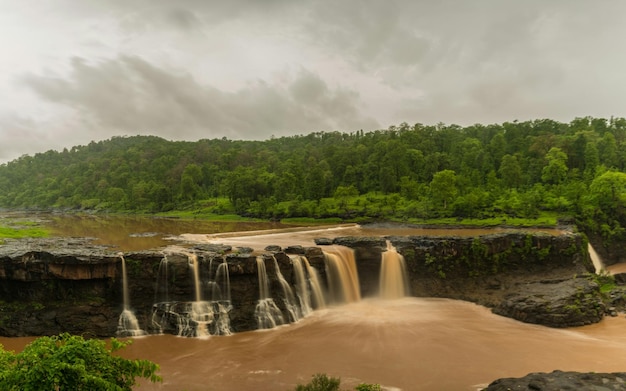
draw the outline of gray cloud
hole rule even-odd
[[[72,71],[66,79],[30,74],[24,77],[22,83],[48,102],[72,107],[87,125],[111,132],[131,134],[142,133],[154,133],[173,138],[209,138],[218,137],[263,139],[272,135],[282,135],[332,129],[351,130],[378,126],[376,121],[363,114],[359,95],[353,91],[330,87],[317,75],[309,71],[302,70],[283,85],[259,81],[248,84],[246,88],[231,92],[199,83],[191,74],[160,68],[138,57],[124,56],[117,59],[92,64],[80,58],[72,59]]]
[[[372,129],[405,122],[472,124],[543,118],[568,121],[577,116],[626,116],[623,109],[626,59],[625,23],[626,2],[571,0],[483,0],[467,1],[387,0],[297,1],[283,0],[182,0],[175,2],[160,0],[57,0],[34,7],[8,2],[0,15],[0,46],[4,47],[0,96],[7,103],[0,108],[0,145],[22,145],[35,151],[57,142],[67,146],[120,134],[154,133],[169,138],[195,139],[204,137],[263,138],[311,131]],[[25,141],[15,140],[17,128]],[[14,35],[21,37],[21,45],[15,45]],[[20,79],[17,87],[10,80]]]

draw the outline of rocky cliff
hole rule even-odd
[[[186,329],[189,324],[206,323],[210,333],[238,332],[257,328],[260,291],[258,261],[262,261],[267,272],[269,295],[286,323],[294,319],[285,296],[284,285],[277,276],[276,266],[294,295],[299,282],[294,257],[304,255],[327,291],[325,249],[329,246],[349,247],[354,250],[362,297],[377,295],[382,253],[390,242],[405,259],[411,295],[445,297],[472,301],[495,308],[498,313],[525,321],[560,327],[595,322],[605,314],[597,284],[586,278],[577,278],[575,283],[568,283],[575,275],[582,276],[591,268],[584,240],[579,234],[549,235],[514,232],[472,238],[452,237],[372,237],[319,238],[315,247],[292,246],[285,248],[269,245],[261,255],[245,248],[232,248],[227,245],[161,249],[120,254],[107,248],[92,245],[89,239],[49,239],[8,241],[0,247],[0,334],[7,336],[50,335],[64,331],[91,336],[111,336],[118,332],[120,315],[124,309],[122,258],[125,262],[129,293],[127,307],[136,315],[140,328],[148,332],[163,332],[194,335]],[[517,300],[516,295],[539,298],[558,288],[563,304],[554,308],[538,300]],[[221,321],[227,317],[230,322],[226,331]],[[203,301],[202,311],[192,303]]]

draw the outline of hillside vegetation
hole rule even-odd
[[[297,217],[354,219],[377,218],[406,220],[441,218],[458,219],[493,219],[497,222],[514,218],[531,219],[541,216],[570,216],[590,230],[610,236],[621,236],[626,225],[626,118],[584,118],[563,123],[547,119],[465,127],[441,124],[434,126],[402,124],[374,132],[323,132],[259,141],[239,141],[222,138],[192,142],[170,141],[154,136],[117,137],[67,149],[24,156],[0,166],[0,208],[49,208],[158,213],[179,210],[275,219]]]

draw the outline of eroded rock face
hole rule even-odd
[[[120,254],[105,247],[91,245],[89,239],[48,239],[9,241],[0,248],[0,334],[13,336],[57,334],[64,331],[101,337],[115,335],[123,305],[121,259],[125,260],[129,290],[130,307],[143,329],[149,332],[171,332],[176,326],[171,320],[156,328],[152,318],[155,304],[164,314],[172,308],[187,308],[198,296],[192,264],[198,262],[202,285],[199,299],[222,301],[227,299],[213,297],[218,269],[228,274],[229,286],[228,309],[231,331],[238,332],[257,329],[255,309],[259,299],[259,278],[257,268],[257,257],[262,257],[269,279],[269,289],[285,319],[289,319],[282,286],[277,277],[276,266],[291,288],[297,284],[291,257],[304,256],[316,270],[323,285],[326,281],[326,260],[324,250],[331,246],[349,247],[354,250],[362,297],[377,295],[382,255],[390,242],[405,259],[412,296],[439,297],[468,300],[496,308],[504,315],[525,321],[559,327],[589,323],[599,320],[603,311],[597,300],[597,285],[581,285],[583,280],[566,283],[573,275],[587,271],[586,249],[580,235],[529,235],[521,232],[469,238],[442,237],[348,237],[319,240],[317,247],[304,247],[297,244],[283,248],[269,244],[262,255],[225,245],[203,245],[188,249],[168,250],[161,249]],[[564,301],[554,304],[543,303],[540,298],[554,295],[542,293],[558,286]],[[547,280],[561,282],[546,286]],[[167,272],[163,270],[165,260]]]
[[[608,373],[583,373],[573,372],[555,371],[550,373],[532,373],[520,378],[506,378],[495,380],[486,388],[482,391],[504,391],[523,390],[546,391],[577,390],[577,391],[626,390],[626,372]]]
[[[581,326],[599,322],[604,316],[606,312],[606,307],[602,299],[597,283],[587,278],[575,278],[570,280],[556,281],[544,281],[520,285],[518,291],[509,295],[498,305],[492,309],[494,313],[529,323],[539,324],[559,328]]]

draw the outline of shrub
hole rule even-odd
[[[340,380],[339,378],[329,377],[324,374],[314,374],[311,382],[305,385],[297,385],[294,391],[339,391]]]
[[[107,348],[105,340],[87,339],[65,333],[58,336],[40,337],[28,345],[19,353],[10,352],[0,348],[0,391],[36,391],[45,390],[68,391],[84,390],[95,391],[130,391],[136,382],[135,377],[146,378],[153,382],[161,381],[160,376],[156,375],[158,365],[147,360],[130,360],[111,354],[132,342],[122,342],[112,338],[110,342],[111,348]]]

